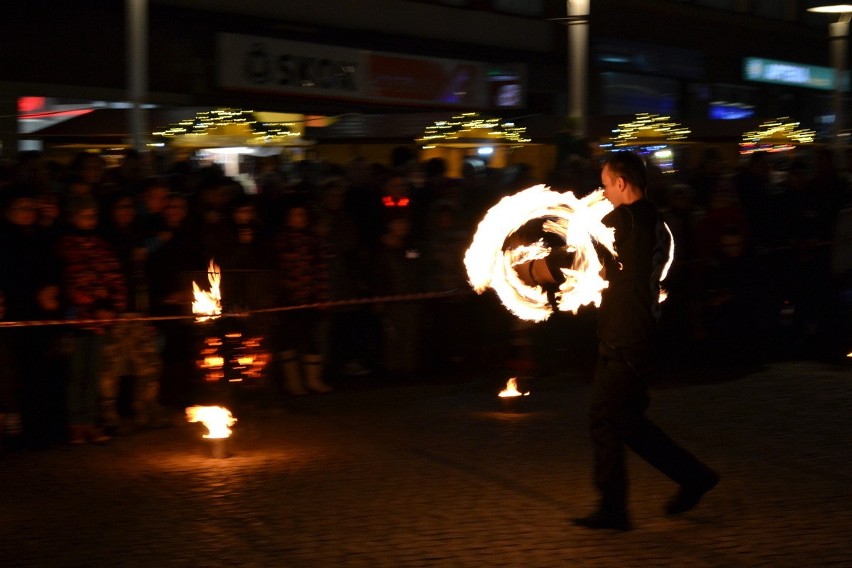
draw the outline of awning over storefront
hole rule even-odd
[[[155,127],[152,136],[157,142],[165,145],[183,148],[234,148],[238,147],[259,148],[305,147],[313,145],[314,141],[305,139],[302,135],[305,121],[303,115],[221,108],[219,109],[200,111],[194,115],[166,125]]]
[[[104,108],[106,109],[95,109],[66,120],[29,133],[20,135],[21,139],[39,140],[49,146],[82,146],[95,147],[100,146],[129,147],[131,138],[130,119],[131,109]],[[149,124],[166,124],[183,119],[194,114],[197,109],[163,109],[159,108],[146,111]]]

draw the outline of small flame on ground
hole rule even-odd
[[[194,406],[186,408],[186,414],[188,422],[200,422],[206,426],[209,432],[202,437],[214,439],[228,438],[231,434],[230,427],[237,421],[228,409],[220,406]]]
[[[221,274],[219,266],[211,259],[208,268],[208,281],[210,285],[210,291],[204,291],[193,281],[193,290],[194,300],[192,304],[192,308],[193,314],[200,316],[195,320],[201,322],[218,317],[222,313],[221,302],[221,292],[220,288]]]
[[[516,378],[510,378],[507,383],[506,388],[497,395],[500,397],[505,397],[528,396],[530,392],[522,393],[517,389],[517,382]]]

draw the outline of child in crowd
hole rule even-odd
[[[69,229],[59,240],[56,249],[62,265],[62,280],[69,320],[110,319],[127,308],[127,288],[120,264],[110,246],[96,231],[98,224],[98,204],[92,196],[81,196],[70,200],[67,209]],[[110,438],[97,426],[99,395],[100,367],[105,336],[110,332],[110,325],[103,323],[80,324],[71,335],[71,347],[68,392],[68,409],[71,444],[81,444],[87,442],[104,443]]]

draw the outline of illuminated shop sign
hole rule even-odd
[[[223,89],[310,96],[395,104],[470,108],[521,107],[525,102],[525,66],[521,64],[498,65],[471,61],[423,57],[401,54],[387,53],[237,34],[223,33],[218,36],[217,70],[219,86]]]
[[[710,119],[723,120],[735,120],[751,118],[755,116],[756,110],[754,106],[740,103],[733,103],[722,101],[712,101],[708,107],[708,115]]]
[[[752,81],[796,86],[824,90],[833,90],[835,72],[833,68],[808,65],[797,63],[750,57],[743,60],[743,69],[744,79]],[[844,76],[843,87],[845,91],[848,78]]]

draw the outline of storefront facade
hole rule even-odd
[[[147,10],[147,70],[144,94],[146,133],[162,125],[151,123],[159,113],[203,108],[230,107],[322,117],[330,126],[344,116],[423,114],[423,125],[432,121],[434,114],[479,111],[521,123],[550,116],[550,128],[533,128],[536,142],[547,144],[567,126],[569,80],[565,1],[416,1],[366,0],[362,2],[292,0],[285,3],[176,0],[93,0],[63,3],[36,0],[21,7],[0,25],[6,52],[20,55],[0,59],[0,132],[4,155],[10,156],[20,147],[41,147],[71,142],[73,131],[52,138],[32,121],[75,118],[61,113],[128,105],[128,81],[133,63],[127,55],[129,22],[124,9],[140,2]],[[664,0],[595,0],[588,17],[589,45],[587,135],[600,140],[636,112],[666,114],[691,129],[693,138],[712,143],[737,143],[736,137],[764,119],[788,115],[819,131],[829,121],[831,93],[806,83],[766,82],[745,73],[747,58],[826,68],[828,59],[827,21],[804,14],[804,2],[784,0],[774,12],[759,2],[738,2],[716,6],[708,2]],[[412,143],[405,128],[386,126],[365,131],[340,132],[329,144]],[[118,129],[108,143],[128,143],[130,126]],[[24,97],[43,98],[43,107],[20,107]]]

